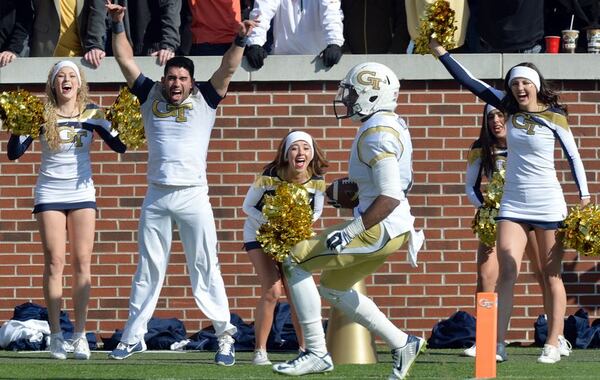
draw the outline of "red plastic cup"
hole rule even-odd
[[[546,49],[546,53],[555,54],[559,52],[559,48],[561,39],[561,37],[557,36],[547,36],[545,37]]]

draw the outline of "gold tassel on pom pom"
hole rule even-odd
[[[265,202],[262,212],[265,217],[267,222],[262,225],[257,233],[257,239],[261,244],[265,253],[272,257],[275,261],[282,262],[288,255],[292,247],[299,242],[307,239],[314,235],[312,228],[312,213],[307,192],[302,186],[295,184],[283,182],[277,187],[274,195],[270,196],[265,196]]]
[[[471,224],[472,229],[482,243],[489,247],[494,246],[496,239],[496,223],[495,219],[498,215],[499,207],[503,192],[505,173],[504,169],[494,173],[490,182],[487,187],[484,197],[484,204],[477,212]]]
[[[37,97],[24,90],[4,92],[0,93],[0,118],[2,121],[2,127],[8,131],[15,135],[28,135],[34,138],[39,137],[40,129],[44,122],[44,105],[41,100]]]
[[[145,144],[145,138],[139,100],[131,93],[127,87],[122,87],[117,98],[106,114],[107,120],[111,121],[112,129],[118,131],[120,140],[130,149],[136,149]]]
[[[437,0],[426,9],[426,14],[420,19],[419,35],[415,41],[415,53],[423,55],[430,53],[429,42],[431,38],[435,38],[445,49],[450,50],[455,48],[454,35],[457,29],[455,22],[455,11],[450,6],[449,2],[442,0]]]
[[[600,207],[596,204],[589,204],[583,208],[579,206],[573,207],[564,222],[564,226],[557,231],[557,234],[562,234],[564,246],[575,250],[581,254],[589,256],[596,256],[600,255]]]

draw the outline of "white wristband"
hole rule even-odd
[[[358,216],[360,217],[355,218],[352,222],[345,227],[344,230],[349,237],[353,238],[362,233],[366,230],[362,221],[362,216]]]

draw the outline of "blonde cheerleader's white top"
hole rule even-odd
[[[258,10],[260,23],[253,29],[248,39],[248,45],[264,45],[267,38],[267,32],[271,26],[271,19],[273,19],[273,54],[318,54],[330,44],[342,46],[344,42],[343,31],[343,14],[340,0],[255,0],[253,13]]]
[[[244,225],[244,234],[243,238],[245,243],[256,241],[256,233],[262,224],[266,221],[262,213],[265,195],[274,195],[276,188],[282,183],[286,183],[277,174],[276,168],[272,168],[263,172],[250,187],[245,198],[243,205],[243,210],[248,216]],[[313,222],[319,218],[323,209],[325,193],[325,182],[322,176],[314,175],[306,182],[301,184],[308,192],[310,205],[313,211]]]
[[[210,137],[216,116],[216,108],[222,99],[217,93],[209,82],[196,83],[190,95],[179,105],[169,104],[162,94],[163,86],[140,74],[131,90],[140,100],[145,133],[148,146],[148,164],[147,175],[149,183],[173,186],[207,186],[206,169],[206,160]]]
[[[413,178],[412,161],[412,144],[408,128],[404,120],[394,113],[390,112],[380,112],[372,115],[358,130],[351,149],[349,164],[349,178],[358,185],[359,193],[359,204],[354,210],[355,217],[361,215],[374,201],[380,194],[400,200],[400,204],[381,222],[390,238],[394,238],[410,230],[409,245],[409,259],[412,266],[416,266],[416,256],[423,242],[424,237],[422,231],[416,232],[414,228],[414,218],[410,212],[410,205],[406,196],[412,185]]]
[[[558,140],[570,165],[572,174],[578,188],[580,198],[588,198],[589,194],[584,168],[572,133],[568,125],[566,117],[560,109],[551,108],[541,112],[519,112],[509,115],[506,120],[508,153],[504,191],[499,212],[499,218],[513,218],[532,221],[557,222],[564,220],[568,213],[561,186],[557,178],[554,159],[554,149]],[[448,53],[439,58],[451,75],[474,94],[498,109],[505,94],[476,79]]]
[[[484,198],[481,189],[481,180],[484,173],[482,165],[482,150],[477,141],[468,153],[466,174],[465,183],[465,190],[468,200],[476,209],[483,205]],[[507,149],[505,148],[495,148],[492,154],[494,161],[494,172],[504,169],[506,165]],[[488,178],[489,181],[492,178]]]
[[[40,168],[35,189],[34,204],[95,202],[95,190],[92,178],[90,155],[90,147],[93,141],[93,134],[94,130],[115,151],[122,153],[127,149],[117,137],[118,133],[111,129],[109,121],[105,120],[103,111],[93,104],[89,104],[80,116],[71,118],[61,118],[57,119],[60,144],[58,151],[51,150],[48,144],[42,129],[40,136],[41,147],[42,151]],[[21,156],[31,144],[32,140],[31,136],[18,136],[12,135],[9,141],[9,158],[15,159]]]

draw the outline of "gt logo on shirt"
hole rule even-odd
[[[74,131],[76,130],[72,127],[66,126],[62,127],[57,127],[59,139],[61,144],[73,143],[75,147],[83,147],[82,138],[87,136],[88,132],[85,130]]]
[[[512,116],[512,121],[515,128],[526,130],[528,135],[535,135],[535,127],[539,125],[534,119],[531,115],[523,113],[517,113]]]
[[[358,83],[365,85],[370,85],[375,90],[379,90],[380,88],[379,84],[382,80],[382,79],[375,77],[376,73],[373,71],[362,71],[357,74],[357,79]]]
[[[159,110],[159,104],[163,103],[157,100],[154,100],[152,107],[153,114],[158,118],[162,118],[175,117],[175,122],[186,122],[187,118],[185,114],[186,109],[190,110],[193,109],[192,103],[185,103],[178,105],[166,104],[166,112]]]

